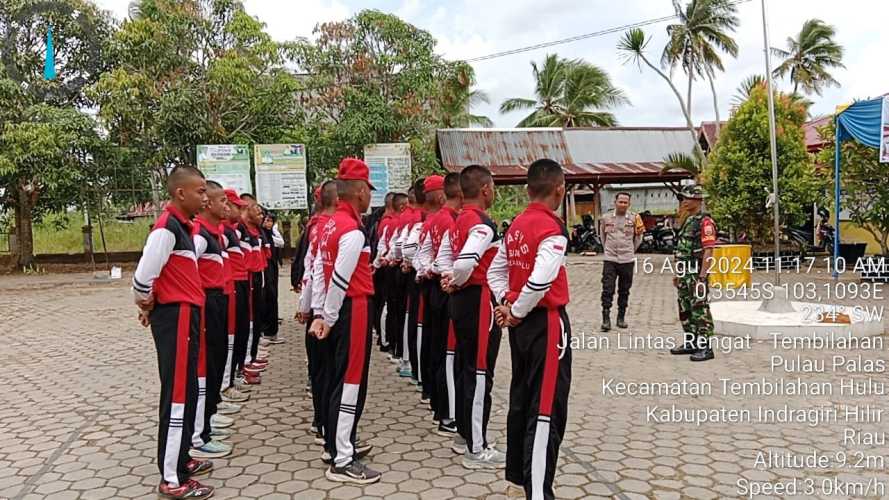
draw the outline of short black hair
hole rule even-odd
[[[417,205],[421,205],[426,202],[425,187],[425,178],[421,177],[414,181],[412,187],[414,191],[415,200]]]
[[[393,204],[397,203],[401,201],[406,201],[408,197],[408,195],[404,193],[394,193],[393,196]]]
[[[622,195],[628,197],[626,198],[631,199],[631,194],[627,192],[623,191],[616,193],[615,198],[615,200]]]
[[[444,179],[444,189],[447,199],[452,199],[459,198],[462,194],[462,190],[460,186],[460,174],[453,172],[446,175]]]
[[[320,192],[321,207],[325,208],[333,207],[336,203],[338,198],[338,188],[337,183],[333,180],[327,180],[321,185]]]
[[[222,190],[223,186],[219,183],[215,181],[211,180],[207,180],[206,182],[208,190],[211,189],[217,189]]]
[[[192,166],[183,165],[175,167],[168,175],[166,184],[168,193],[173,196],[177,188],[180,187],[185,180],[190,177],[196,177],[205,178],[204,174],[198,169]]]
[[[352,200],[356,198],[361,187],[367,183],[362,180],[348,180],[336,179],[337,194],[340,199],[348,200]]]
[[[240,198],[243,200],[249,200],[256,201],[256,198],[250,193],[245,193],[247,192],[240,194]]]
[[[487,168],[474,164],[464,168],[460,174],[460,184],[462,192],[466,198],[474,198],[479,196],[482,187],[492,181],[493,177],[491,173]]]
[[[556,161],[549,159],[540,159],[533,162],[528,169],[527,180],[528,192],[530,196],[535,198],[548,196],[553,193],[558,186],[564,182],[564,174],[561,165]]]
[[[395,197],[395,193],[393,192],[389,192],[385,194],[384,203],[386,207],[391,207],[393,203]]]

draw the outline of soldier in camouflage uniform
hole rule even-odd
[[[710,216],[702,212],[702,204],[705,196],[700,186],[685,186],[678,196],[680,201],[680,219],[684,218],[678,231],[677,242],[675,249],[676,275],[673,280],[678,292],[679,317],[683,327],[685,338],[683,344],[671,350],[672,354],[690,354],[691,361],[705,361],[715,358],[709,342],[714,330],[707,292],[707,272],[717,237],[716,225]]]

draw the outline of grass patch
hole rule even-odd
[[[35,254],[46,254],[61,253],[74,254],[83,252],[83,235],[82,230],[83,218],[73,213],[69,218],[59,215],[50,216],[40,224],[34,226],[34,238]],[[149,231],[149,226],[152,221],[147,217],[130,222],[123,222],[112,219],[103,219],[103,226],[108,252],[129,251],[140,251],[143,247]],[[97,221],[94,220],[92,229],[94,250],[99,253],[103,251],[102,243]]]

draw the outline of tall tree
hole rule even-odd
[[[715,71],[724,71],[724,66],[720,55],[720,51],[737,58],[738,46],[729,33],[735,31],[739,23],[734,2],[727,0],[690,0],[683,10],[678,1],[674,2],[679,22],[667,26],[669,40],[662,54],[661,63],[664,68],[669,67],[672,71],[679,65],[688,77],[686,103],[689,116],[692,111],[692,90],[694,80],[699,77],[708,79],[711,90],[716,121],[716,136],[720,131],[720,122],[718,100],[714,82]]]
[[[341,158],[346,155],[361,156],[365,145],[374,143],[407,142],[412,146],[413,163],[418,172],[435,170],[434,133],[441,117],[440,98],[446,86],[441,84],[455,75],[454,66],[434,53],[435,40],[430,34],[392,15],[373,10],[365,10],[346,20],[321,24],[315,29],[316,41],[302,40],[297,47],[299,69],[308,75],[303,80],[302,101],[306,111],[306,121],[298,132],[312,148],[308,158],[310,170],[317,176],[331,173]]]
[[[115,35],[112,46],[118,64],[89,89],[89,95],[99,107],[99,118],[108,131],[110,140],[125,152],[126,165],[143,179],[148,171],[162,179],[169,167],[182,164],[193,164],[196,144],[274,142],[289,140],[300,119],[297,78],[287,70],[286,64],[292,60],[294,45],[274,42],[264,30],[264,25],[246,13],[239,0],[143,0],[130,9],[130,16]]]
[[[789,73],[790,78],[793,83],[793,93],[797,94],[800,86],[806,94],[814,93],[820,96],[824,87],[840,85],[828,71],[833,68],[845,68],[842,63],[843,53],[843,47],[834,41],[835,28],[818,19],[810,19],[805,22],[800,32],[795,37],[787,37],[787,49],[772,48],[772,53],[784,60],[773,72],[776,77],[783,77]]]
[[[693,158],[674,158],[674,160],[681,159],[681,162],[675,162],[677,166],[690,164],[697,161],[700,165],[691,174],[696,175],[703,169],[707,162],[706,157],[699,143],[697,130],[692,121],[688,106],[671,77],[651,62],[645,53],[650,40],[641,28],[633,28],[625,33],[619,42],[617,48],[623,55],[625,62],[635,63],[640,70],[643,64],[653,71],[666,82],[676,98],[686,122],[686,126],[694,146],[694,153]],[[689,153],[684,151],[675,153],[682,156]]]
[[[535,80],[535,99],[511,98],[504,101],[499,109],[502,114],[518,110],[534,110],[518,123],[517,127],[582,127],[613,126],[617,125],[617,118],[608,110],[629,102],[622,90],[614,86],[606,72],[601,68],[578,59],[569,61],[552,54],[546,56],[541,67],[535,62],[531,63],[533,73]]]
[[[49,210],[59,210],[80,204],[84,171],[94,171],[99,147],[94,120],[77,109],[87,103],[82,89],[97,80],[109,61],[107,49],[112,27],[110,15],[85,0],[11,0],[0,3],[0,38],[4,46],[0,50],[0,179],[0,208],[14,213],[12,251],[19,267],[30,266],[33,261],[33,241],[32,226]],[[50,25],[53,29],[55,53],[56,78],[46,82],[43,71],[46,52],[46,35]]]
[[[493,122],[486,116],[472,114],[472,108],[483,103],[488,104],[490,99],[485,92],[474,88],[476,81],[473,67],[463,62],[457,62],[452,64],[449,77],[443,81],[441,93],[437,104],[439,125],[443,128],[462,128],[474,126],[493,127]]]
[[[766,242],[771,236],[771,213],[765,202],[772,185],[769,128],[768,93],[765,86],[754,86],[748,99],[732,114],[720,140],[711,154],[708,168],[703,174],[703,181],[709,195],[708,208],[717,220],[736,231],[746,231],[754,242]],[[812,202],[821,203],[826,198],[828,177],[816,173],[814,164],[806,153],[803,126],[807,116],[806,105],[789,95],[777,93],[775,97],[775,111],[779,173],[779,191],[783,222],[787,224],[801,224]]]

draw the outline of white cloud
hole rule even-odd
[[[450,58],[469,58],[672,14],[670,0],[547,0],[373,0],[373,8],[391,12],[433,34],[439,42],[436,50]],[[665,83],[649,70],[638,71],[634,66],[623,64],[615,47],[621,33],[615,33],[546,49],[474,63],[480,88],[490,95],[492,103],[473,111],[490,116],[498,126],[514,126],[522,114],[498,115],[499,102],[510,97],[533,97],[533,84],[529,61],[541,61],[546,53],[555,53],[568,58],[582,58],[604,68],[631,99],[632,105],[616,110],[619,121],[626,125],[684,125],[673,95]],[[813,115],[830,113],[837,104],[889,92],[889,66],[885,65],[885,20],[889,18],[889,1],[846,0],[840,4],[833,0],[768,0],[771,43],[783,47],[785,39],[798,31],[806,19],[819,18],[837,27],[837,41],[846,48],[845,69],[835,70],[834,75],[843,87],[827,89],[823,97],[813,96]],[[316,23],[342,19],[368,6],[368,1],[348,0],[245,0],[246,10],[267,24],[269,31],[275,39],[290,40],[297,36],[309,36]],[[726,71],[716,81],[722,118],[726,118],[731,100],[739,83],[748,75],[764,71],[760,0],[739,4],[740,26],[735,36],[740,48],[739,58],[725,60]],[[714,119],[709,85],[699,84],[694,87],[693,112],[695,122]],[[665,23],[644,28],[653,37],[648,52],[653,61],[658,61],[665,39]],[[128,0],[97,0],[100,5],[111,10],[120,18],[126,14]],[[677,82],[684,89],[684,75],[676,74]],[[790,84],[783,80],[778,86],[786,89]]]

